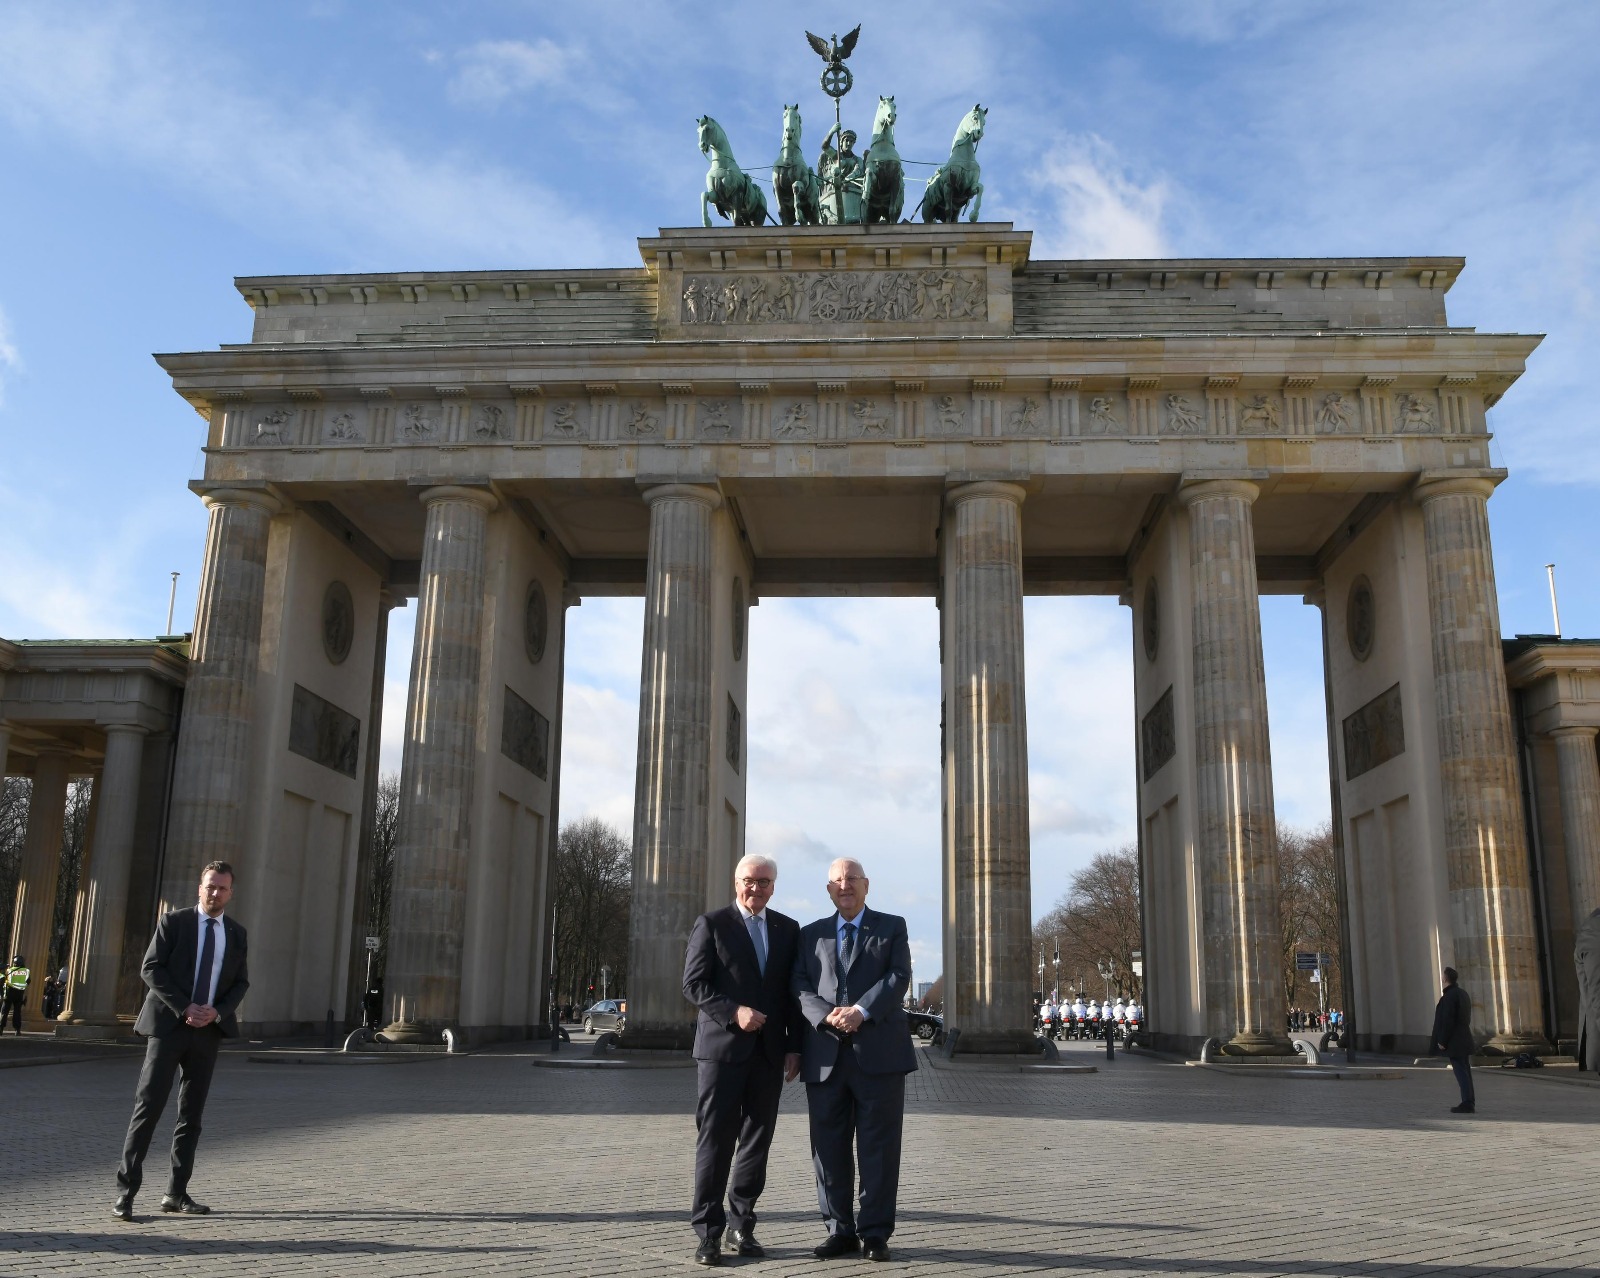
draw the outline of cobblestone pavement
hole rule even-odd
[[[909,1086],[905,1163],[893,1262],[815,1261],[809,1249],[820,1239],[800,1085],[787,1090],[759,1229],[771,1258],[727,1264],[763,1275],[892,1273],[1002,1275],[1057,1270],[1086,1274],[1526,1275],[1600,1273],[1600,1089],[1480,1072],[1478,1115],[1457,1118],[1449,1073],[1419,1070],[1390,1081],[1240,1077],[1122,1054],[1114,1063],[1075,1045],[1065,1052],[1102,1067],[1093,1075],[925,1065]],[[215,1210],[204,1219],[160,1216],[169,1110],[131,1226],[112,1219],[113,1174],[137,1073],[136,1054],[2,1071],[7,1138],[0,1148],[0,1274],[124,1274],[183,1274],[682,1274],[691,1271],[692,1075],[688,1069],[549,1070],[515,1050],[409,1064],[266,1064],[230,1051],[218,1065],[193,1192]]]

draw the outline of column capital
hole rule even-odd
[[[485,488],[446,484],[426,488],[419,495],[419,499],[425,507],[447,502],[475,505],[487,513],[495,510],[500,502],[493,492]]]
[[[1458,471],[1426,470],[1420,473],[1412,490],[1413,498],[1420,506],[1439,498],[1458,495],[1479,496],[1486,501],[1508,472],[1502,468]]]
[[[1026,497],[1026,489],[1020,484],[994,480],[979,480],[959,483],[948,488],[945,495],[946,504],[952,506],[976,498],[990,498],[1006,500],[1020,507]]]
[[[1582,738],[1593,739],[1600,734],[1600,726],[1590,725],[1564,725],[1548,729],[1545,734],[1553,739],[1574,738]]]
[[[1304,593],[1302,600],[1305,605],[1316,607],[1322,610],[1326,610],[1327,600],[1327,588],[1325,582],[1319,581]]]
[[[663,483],[642,488],[642,497],[649,506],[663,500],[685,500],[697,502],[712,510],[717,509],[722,503],[722,496],[715,486],[707,484],[679,483]]]
[[[98,725],[103,733],[109,736],[113,734],[133,734],[141,737],[147,735],[149,730],[146,726],[136,723],[115,722]]]
[[[286,504],[276,496],[264,489],[222,486],[197,490],[208,510],[221,506],[253,507],[264,511],[270,516],[285,512]]]
[[[1184,475],[1180,481],[1177,493],[1178,499],[1186,508],[1204,500],[1227,497],[1237,497],[1252,505],[1260,493],[1259,485],[1251,479],[1237,476]]]

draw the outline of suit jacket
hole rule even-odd
[[[801,931],[792,982],[806,1026],[802,1048],[802,1077],[807,1083],[824,1081],[830,1075],[841,1047],[853,1052],[856,1064],[866,1074],[910,1073],[919,1068],[903,1004],[911,973],[907,925],[903,918],[865,908],[857,917],[858,931],[854,957],[848,975],[849,1005],[859,1005],[868,1017],[856,1033],[844,1036],[824,1023],[827,1014],[839,1005],[840,980],[835,913],[806,926]]]
[[[191,1004],[200,935],[200,911],[196,906],[165,913],[158,923],[142,964],[142,975],[149,991],[134,1028],[137,1034],[160,1037],[171,1033],[183,1024],[183,1011]],[[222,919],[225,946],[213,1004],[219,1014],[216,1023],[224,1036],[233,1037],[239,1035],[235,1012],[248,988],[246,930],[226,914]]]
[[[770,1062],[779,1065],[787,1052],[800,1052],[800,1014],[789,987],[799,933],[798,921],[770,909],[765,912],[768,952],[765,974],[761,971],[753,941],[740,909],[732,904],[697,918],[686,951],[683,984],[684,996],[699,1009],[692,1056],[698,1060],[743,1062],[759,1051]],[[738,1029],[734,1015],[742,1004],[764,1013],[767,1019],[761,1030],[754,1032]]]
[[[1445,989],[1437,1005],[1431,1043],[1448,1057],[1467,1057],[1473,1055],[1474,1045],[1470,1029],[1471,999],[1459,985],[1452,985]]]

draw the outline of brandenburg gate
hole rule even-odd
[[[1486,412],[1518,376],[1538,339],[1451,326],[1444,307],[1460,258],[1038,261],[1026,230],[978,223],[675,228],[639,241],[639,264],[602,269],[241,278],[255,320],[249,343],[159,359],[207,425],[204,476],[192,486],[211,511],[204,574],[177,754],[161,897],[184,905],[205,861],[233,860],[259,971],[247,1011],[261,1033],[307,1027],[349,1003],[363,919],[389,609],[416,597],[387,983],[392,1039],[525,1037],[546,1020],[552,851],[558,831],[566,610],[590,594],[644,596],[627,1043],[683,1046],[693,1021],[678,988],[684,944],[694,915],[725,900],[747,828],[747,610],[760,596],[931,595],[940,607],[943,702],[942,876],[947,1021],[964,1052],[1024,1051],[1031,1043],[1029,818],[1023,604],[1026,594],[1111,594],[1129,606],[1138,721],[1138,797],[1149,1021],[1159,1045],[1287,1052],[1259,594],[1295,594],[1322,611],[1335,824],[1350,885],[1350,962],[1363,974],[1353,1018],[1372,1037],[1425,1031],[1442,964],[1458,967],[1496,1048],[1537,1047],[1543,1038],[1533,894],[1491,559],[1487,503],[1503,472],[1491,466]]]

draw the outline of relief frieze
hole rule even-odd
[[[1400,685],[1395,684],[1344,719],[1342,726],[1345,757],[1346,781],[1352,780],[1404,752],[1405,745]]]
[[[923,271],[842,271],[688,276],[685,281],[679,318],[684,325],[815,324],[980,321],[988,316],[983,272],[949,269],[932,269]]]

